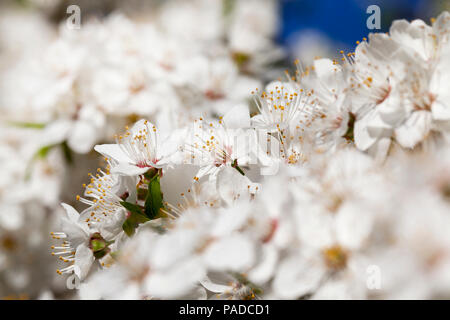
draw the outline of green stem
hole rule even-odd
[[[237,163],[237,159],[235,159],[232,164],[231,166],[237,170],[241,175],[245,176],[245,174],[243,170],[239,167]]]

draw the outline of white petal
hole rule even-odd
[[[427,111],[417,111],[412,113],[412,114],[408,119],[402,126],[395,130],[396,139],[403,147],[408,148],[412,148],[420,142],[426,138],[429,133],[431,125],[431,113]]]
[[[124,209],[117,209],[114,213],[110,214],[108,219],[104,220],[98,227],[99,230],[103,237],[107,240],[111,240],[117,236],[123,230],[122,227],[126,219],[126,214]]]
[[[199,245],[199,243],[202,239],[200,233],[192,229],[183,229],[172,233],[168,233],[159,238],[152,253],[151,258],[153,266],[159,269],[168,268],[184,258],[184,257],[192,255],[195,250]]]
[[[52,123],[45,127],[43,134],[42,140],[41,141],[42,145],[51,145],[60,143],[64,141],[68,136],[73,123],[73,121],[67,120],[59,120]]]
[[[65,203],[61,203],[61,204],[65,210],[68,217],[70,221],[75,222],[77,222],[79,218],[80,215],[79,214],[73,207]]]
[[[163,170],[163,175],[160,181],[161,185],[161,190],[164,195],[164,200],[172,204],[183,203],[184,200],[181,194],[185,192],[192,187],[192,180],[198,171],[198,167],[188,164],[181,164],[173,167],[167,168]]]
[[[251,266],[255,258],[254,245],[245,237],[241,235],[232,235],[234,236],[225,237],[218,240],[209,246],[204,254],[205,261],[212,270],[217,270],[241,271]]]
[[[183,261],[176,264],[171,268],[163,271],[155,271],[146,279],[146,287],[149,292],[156,297],[168,299],[179,297],[190,292],[201,279],[205,277],[205,272],[200,263],[199,259],[194,258],[186,261]]]
[[[361,299],[365,299],[368,297],[366,295],[367,289],[365,281],[359,281],[351,279],[345,278],[334,278],[327,281],[316,291],[312,298],[314,300],[340,300]]]
[[[322,78],[334,73],[334,71],[336,68],[335,64],[329,59],[318,59],[314,60],[314,69],[318,77]]]
[[[249,111],[247,105],[242,104],[236,106],[226,113],[223,118],[223,122],[225,125],[227,129],[245,129],[250,127],[250,120]]]
[[[130,164],[126,163],[118,163],[120,164],[114,166],[111,170],[112,174],[113,173],[130,176],[135,176],[143,174],[149,170],[149,168],[147,167],[141,168],[135,165]]]
[[[316,59],[318,60],[314,60],[314,69],[317,75],[317,76],[324,85],[328,88],[332,88],[336,86],[336,79],[337,71],[339,70],[339,66],[335,65],[332,60],[328,59]]]
[[[399,123],[404,119],[405,119],[406,113],[401,101],[399,95],[391,93],[387,99],[376,107],[379,113],[380,117],[382,121],[390,126],[395,126]]]
[[[316,205],[310,204],[308,210],[300,208],[296,209],[301,213],[298,215],[297,228],[298,235],[301,241],[318,250],[321,248],[331,246],[333,243],[333,234],[332,229],[333,221],[333,217],[327,213],[325,213],[320,205]]]
[[[379,140],[367,150],[368,154],[374,158],[377,163],[381,163],[385,160],[390,148],[391,144],[391,138],[382,138]]]
[[[377,137],[377,138],[390,136],[392,132],[392,126],[386,122],[382,119],[379,113],[376,113],[370,120],[367,124],[367,130],[370,136],[373,137]]]
[[[233,210],[224,210],[219,212],[222,214],[218,214],[214,225],[210,231],[209,231],[211,236],[219,238],[220,237],[227,236],[243,228],[246,224],[252,211],[251,210],[251,206],[249,202],[244,202],[237,205],[238,206],[233,206]]]
[[[91,266],[95,259],[92,250],[88,248],[86,244],[81,244],[76,248],[75,259],[75,266],[74,271],[77,276],[82,280],[86,277],[91,267]]]
[[[371,147],[375,142],[377,138],[370,135],[367,127],[369,122],[369,115],[367,115],[367,116],[355,122],[354,127],[354,136],[356,147],[361,150],[364,151]]]
[[[98,135],[98,129],[92,124],[86,121],[76,121],[74,125],[68,138],[68,144],[71,149],[76,152],[81,153],[86,153],[90,151],[94,145],[97,140]]]
[[[253,127],[262,128],[260,127],[265,127],[266,125],[264,118],[261,114],[257,114],[259,115],[256,115],[251,118],[251,122]]]
[[[119,162],[120,163],[133,163],[133,162],[122,150],[118,144],[104,144],[100,145],[95,145],[94,150],[109,158],[111,158]]]
[[[274,272],[276,265],[278,261],[278,251],[273,246],[267,245],[262,248],[262,258],[258,265],[249,272],[248,275],[249,280],[257,284],[262,284],[269,280],[272,276]]]
[[[217,176],[217,189],[219,194],[222,199],[228,205],[232,205],[236,200],[241,199],[248,199],[249,197],[248,187],[252,184],[250,180],[246,177],[241,174],[234,168],[228,166],[221,169]]]
[[[213,175],[215,176],[218,172],[219,168],[214,165],[208,165],[199,169],[196,175],[199,179],[207,175]]]
[[[433,119],[437,120],[446,121],[450,120],[450,101],[447,101],[447,104],[446,104],[438,99],[438,100],[433,103],[432,107],[432,111]]]
[[[290,257],[282,262],[278,268],[278,272],[273,282],[273,288],[277,296],[282,299],[293,299],[298,298],[306,294],[314,292],[318,286],[326,271],[319,261],[303,259],[299,257]]]
[[[207,276],[206,278],[199,282],[206,288],[206,289],[214,293],[222,293],[230,289],[230,286],[226,284],[217,283]],[[223,277],[223,278],[228,280],[229,282],[231,279],[231,277]]]
[[[20,205],[14,205],[5,203],[0,205],[0,226],[5,229],[12,231],[17,230],[22,227],[25,220],[23,209]]]
[[[415,20],[411,22],[411,23],[405,20],[397,20],[392,23],[390,30],[390,34],[393,40],[406,47],[407,51],[409,49],[413,49],[413,54],[418,54],[423,60],[427,60],[431,56],[432,50],[434,50],[433,38],[429,35],[431,32],[431,28],[421,20]]]
[[[87,229],[83,224],[78,222],[79,215],[70,205],[62,204],[66,210],[68,218],[61,218],[61,229],[67,236],[71,242],[75,247],[86,240],[89,236]]]
[[[357,249],[363,246],[371,234],[373,221],[371,213],[363,209],[359,206],[350,202],[346,202],[339,210],[336,216],[336,234],[337,240],[340,244],[349,249]]]

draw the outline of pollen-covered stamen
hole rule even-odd
[[[324,249],[322,252],[325,264],[331,271],[338,271],[343,269],[346,267],[348,258],[348,253],[343,248],[338,245]]]
[[[347,54],[346,59],[342,58],[345,62],[349,70],[351,70],[351,75],[348,80],[349,80],[351,90],[358,96],[369,98],[371,100],[377,105],[381,104],[390,96],[391,90],[391,78],[395,76],[390,65],[386,62],[391,60],[381,51],[374,46],[370,46],[365,37],[361,46],[357,48],[358,54],[353,53]],[[384,63],[377,63],[375,62],[381,59]],[[360,44],[358,40],[357,44]]]
[[[75,268],[74,264],[73,264],[69,265],[69,266],[62,269],[57,269],[56,272],[60,275],[66,274],[70,274],[74,272],[74,266]]]
[[[346,65],[350,66],[353,65],[355,62],[355,54],[354,52],[350,52],[346,53],[342,50],[338,52],[342,55],[341,60],[345,66]],[[359,42],[358,43],[359,45]]]
[[[391,92],[391,86],[388,79],[383,73],[379,72],[379,68],[373,68],[373,71],[361,71],[357,69],[353,69],[352,78],[351,76],[349,80],[351,89],[357,94],[359,94],[371,99],[376,105],[380,104],[386,100],[389,96]],[[389,69],[389,65],[385,68]]]
[[[233,147],[225,144],[221,146],[219,145],[214,145],[215,147],[214,152],[215,150],[215,165],[218,166],[225,165],[233,162],[233,160],[231,156],[233,153]]]
[[[174,219],[179,218],[183,213],[192,209],[198,208],[202,206],[208,207],[212,207],[217,206],[218,199],[209,199],[205,201],[201,199],[202,188],[205,188],[200,184],[193,184],[192,188],[187,189],[187,191],[180,194],[182,200],[175,205],[167,202],[164,202],[165,208],[161,210],[169,216]]]
[[[254,95],[254,100],[262,119],[263,123],[268,126],[287,124],[296,119],[302,114],[312,114],[314,109],[314,101],[310,101],[313,91],[307,92],[295,85],[288,89],[281,84],[270,91],[259,93],[257,89]]]
[[[234,279],[228,282],[228,289],[221,294],[217,294],[217,298],[223,297],[229,300],[251,300],[258,299],[257,295],[262,293],[262,290],[254,285],[254,284],[247,280],[247,276],[244,274],[234,274]]]
[[[62,239],[63,239],[67,238],[66,234],[62,232],[51,232],[51,234],[52,238],[57,240]]]
[[[108,165],[106,169],[106,172],[100,169],[97,170],[97,174],[94,175],[89,172],[90,180],[89,185],[83,184],[85,190],[84,194],[86,198],[79,196],[76,197],[78,201],[88,205],[91,207],[90,216],[86,218],[85,223],[86,221],[90,227],[92,223],[98,223],[103,221],[117,211],[117,209],[121,209],[123,207],[119,204],[123,199],[115,193],[115,188],[118,184],[117,177],[111,175],[109,171],[110,166]]]
[[[214,137],[210,134],[212,130],[205,130],[203,122],[203,117],[197,120],[194,120],[193,135],[194,138],[192,142],[185,145],[184,150],[189,156],[191,161],[195,161],[197,160],[202,161],[210,158],[212,150],[213,150],[212,145],[208,138],[204,137],[209,136]],[[214,126],[211,127],[214,128]]]
[[[201,162],[210,162],[217,167],[224,165],[232,165],[234,160],[234,150],[235,136],[232,130],[227,129],[221,119],[217,124],[210,123],[205,125],[203,122],[203,118],[195,121],[195,127],[194,142],[185,145],[185,150],[193,161],[198,160]]]
[[[155,166],[160,159],[158,159],[157,151],[158,145],[158,136],[156,127],[146,120],[138,123],[138,127],[134,127],[132,132],[127,126],[125,134],[121,135],[116,135],[115,138],[117,143],[125,154],[134,161],[137,166],[143,168]]]
[[[297,125],[289,127],[283,130],[277,124],[277,131],[274,135],[280,143],[279,142],[280,148],[279,147],[280,157],[288,164],[295,164],[306,161],[307,157],[305,151],[306,153],[307,148],[304,148],[305,142],[305,134],[314,121],[316,120],[317,116],[313,115],[312,117],[306,117],[308,116],[301,117]],[[273,136],[269,136],[268,140],[269,144]]]
[[[57,273],[61,275],[67,273],[73,273],[73,265],[75,258],[75,249],[71,245],[69,241],[64,240],[58,245],[51,245],[52,252],[50,253],[54,256],[57,256],[60,261],[64,263],[68,263],[70,265],[60,270],[58,268]],[[51,232],[52,238],[58,240],[67,238],[66,234],[62,232]]]
[[[248,286],[235,282],[231,283],[229,283],[230,287],[231,288],[227,290],[223,293],[228,300],[255,300],[256,296],[252,288]],[[220,294],[217,296],[220,297]]]

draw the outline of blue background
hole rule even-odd
[[[382,32],[388,31],[392,20],[399,19],[406,19],[411,20],[416,18],[420,18],[428,22],[430,18],[436,15],[449,5],[450,0],[393,0],[389,1],[365,0],[281,0],[281,19],[282,23],[278,41],[283,45],[287,45],[290,36],[301,30],[310,29],[318,30],[336,42],[342,43],[352,47],[356,41],[361,39],[373,30],[367,30],[366,21],[369,16],[366,12],[368,6],[374,4],[378,5],[381,10],[381,22]]]

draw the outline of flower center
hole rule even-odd
[[[338,245],[324,249],[326,250],[323,250],[323,257],[325,261],[326,266],[330,269],[334,271],[338,271],[343,269],[347,266],[348,255],[346,251]]]

